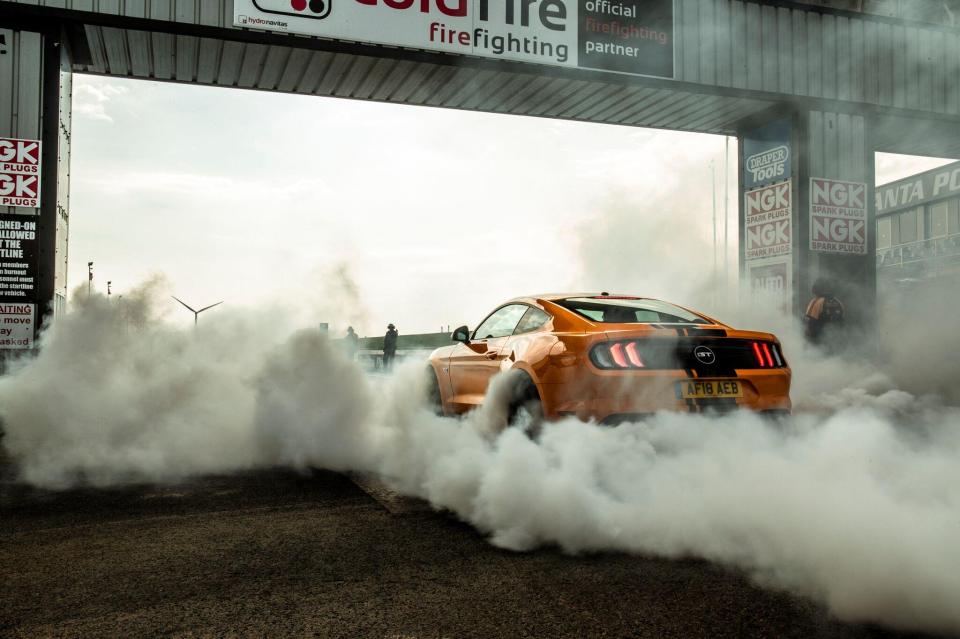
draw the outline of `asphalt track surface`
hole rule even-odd
[[[478,532],[446,513],[435,513],[422,502],[399,497],[375,481],[326,472],[299,473],[277,470],[204,478],[173,487],[138,486],[115,490],[79,490],[57,493],[32,490],[12,482],[9,477],[0,486],[0,637],[92,636],[115,637],[181,636],[186,637],[255,636],[371,637],[395,639],[481,637],[805,637],[882,638],[902,636],[872,627],[840,624],[810,601],[758,588],[739,572],[696,560],[670,560],[614,554],[571,556],[550,548],[523,554],[494,549]]]

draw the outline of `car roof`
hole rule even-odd
[[[625,298],[632,299],[658,299],[630,294],[603,292],[573,292],[571,293],[555,293],[541,294],[517,297],[505,302],[500,306],[516,303],[524,303],[530,305],[538,305],[538,300],[553,302],[572,298],[621,299]],[[722,326],[726,325],[712,317],[703,313],[678,305],[680,307],[706,319],[713,324]],[[595,324],[575,313],[570,312],[569,316],[578,322],[584,322],[589,325]]]
[[[572,298],[602,298],[606,297],[612,299],[620,298],[647,299],[652,299],[632,294],[627,294],[603,292],[573,292],[571,293],[550,293],[521,296],[510,300],[505,303],[522,302],[532,302],[539,299],[550,301],[554,301]]]

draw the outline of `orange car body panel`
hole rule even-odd
[[[743,396],[726,402],[728,409],[735,400],[736,407],[760,411],[790,411],[790,367],[737,369],[718,376],[691,369],[645,370],[618,370],[600,369],[590,360],[590,349],[599,342],[624,339],[653,340],[697,339],[678,336],[678,329],[638,323],[620,324],[594,322],[554,302],[573,297],[599,297],[596,293],[517,297],[502,305],[521,304],[540,309],[551,316],[550,320],[534,332],[453,344],[433,351],[429,361],[437,377],[443,409],[446,414],[460,414],[482,403],[489,381],[496,373],[515,368],[525,370],[533,380],[541,397],[545,418],[554,419],[567,415],[600,421],[619,415],[638,415],[664,411],[698,411],[710,407],[710,401],[692,401],[678,397],[677,383],[684,380],[739,380]],[[698,331],[724,331],[725,337],[718,339],[762,340],[779,345],[777,338],[769,333],[736,330],[702,314],[695,313],[712,323],[695,325]]]

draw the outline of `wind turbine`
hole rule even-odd
[[[223,301],[218,302],[198,310],[194,309],[184,302],[175,296],[170,296],[190,311],[194,313],[195,321],[195,326],[197,325],[198,319],[199,314],[205,311],[218,305],[223,303]]]

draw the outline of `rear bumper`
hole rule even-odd
[[[692,377],[684,371],[601,371],[587,370],[569,382],[539,385],[546,418],[555,419],[569,415],[600,421],[617,421],[620,416],[638,416],[663,411],[691,412],[726,411],[742,409],[783,414],[791,410],[790,389],[791,371],[787,368],[768,370],[748,370],[736,371],[736,375],[719,378],[704,376]],[[683,399],[677,395],[677,382],[689,379],[735,379],[741,382],[743,397],[735,398]]]

